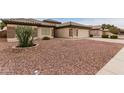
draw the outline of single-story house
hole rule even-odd
[[[34,35],[33,33],[34,39],[46,37],[55,38],[53,37],[62,38],[80,38],[89,37],[89,32],[91,28],[91,26],[84,25],[77,23],[73,22],[69,22],[63,23],[53,20],[49,19],[48,21],[47,19],[42,21],[35,19],[28,18],[30,19],[22,18],[14,18],[16,19],[11,18],[9,19],[1,19],[7,26],[7,40],[8,42],[12,42],[17,41],[15,30],[18,25],[27,26],[31,26],[34,30]]]
[[[80,38],[89,37],[89,30],[92,28],[89,26],[83,25],[78,23],[72,22],[67,22],[65,23],[56,25],[55,33],[55,37],[64,38]]]
[[[103,30],[100,25],[98,26],[92,26],[91,31],[90,29],[90,34],[94,36],[92,37],[101,37],[103,35],[109,35],[110,36],[115,34],[113,34],[108,30],[110,29],[105,29]]]
[[[108,36],[115,35],[113,34],[108,30],[110,29],[105,29],[101,32],[103,32],[103,35],[110,35]]]
[[[96,26],[92,26],[92,27],[90,31],[90,35],[93,35],[95,37],[101,37],[102,33],[103,35],[103,30],[102,30],[100,25]]]
[[[33,19],[29,18],[31,19],[19,18],[15,18],[17,19],[2,19],[2,20],[7,26],[7,40],[8,42],[12,42],[17,41],[16,35],[15,31],[16,27],[20,25],[21,26],[31,26],[34,31],[33,33],[34,39],[46,37],[44,36],[47,36],[51,38],[55,37],[54,36],[54,32],[55,24],[52,24],[48,22],[44,22],[37,20]]]

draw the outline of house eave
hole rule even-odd
[[[45,27],[56,27],[54,26],[48,25],[36,24],[31,23],[27,23],[19,22],[21,23],[13,22],[6,22],[2,21],[6,24],[19,25],[21,25],[32,26]]]
[[[72,25],[68,25],[64,26],[56,27],[57,29],[70,27],[71,28],[76,28],[87,29],[91,29],[91,27],[80,26]]]

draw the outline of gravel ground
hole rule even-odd
[[[16,43],[9,43],[5,41],[1,40],[0,41],[0,74],[10,74],[15,75],[13,74],[20,75],[30,75],[34,74],[34,71],[38,71],[39,74],[51,75],[93,75],[97,73],[116,53],[124,46],[121,44],[110,43],[97,41],[87,40],[70,40],[58,39],[55,39],[51,40],[38,40],[34,42],[40,45],[34,47],[22,49],[13,49],[12,46],[16,46]]]

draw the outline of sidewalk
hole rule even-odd
[[[95,75],[124,75],[124,46],[110,61]]]

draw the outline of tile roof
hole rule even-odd
[[[101,25],[96,25],[91,27],[93,28],[91,29],[96,30],[101,30]]]
[[[35,19],[29,18],[9,18],[7,19],[1,19],[4,23],[9,24],[14,24],[27,25],[41,26],[47,26],[60,28],[63,27],[71,26],[78,27],[88,28],[92,28],[92,26],[85,25],[74,22],[67,22],[59,24],[52,24],[48,22],[49,23]],[[54,20],[48,19],[52,21]]]
[[[59,28],[60,27],[72,26],[81,27],[91,28],[91,26],[81,24],[74,22],[67,22],[60,24],[59,24],[55,26]]]
[[[7,23],[14,24],[23,24],[30,25],[43,26],[55,26],[55,24],[52,24],[40,21],[35,19],[29,18],[10,18],[8,19],[1,19],[3,22],[9,24]]]

